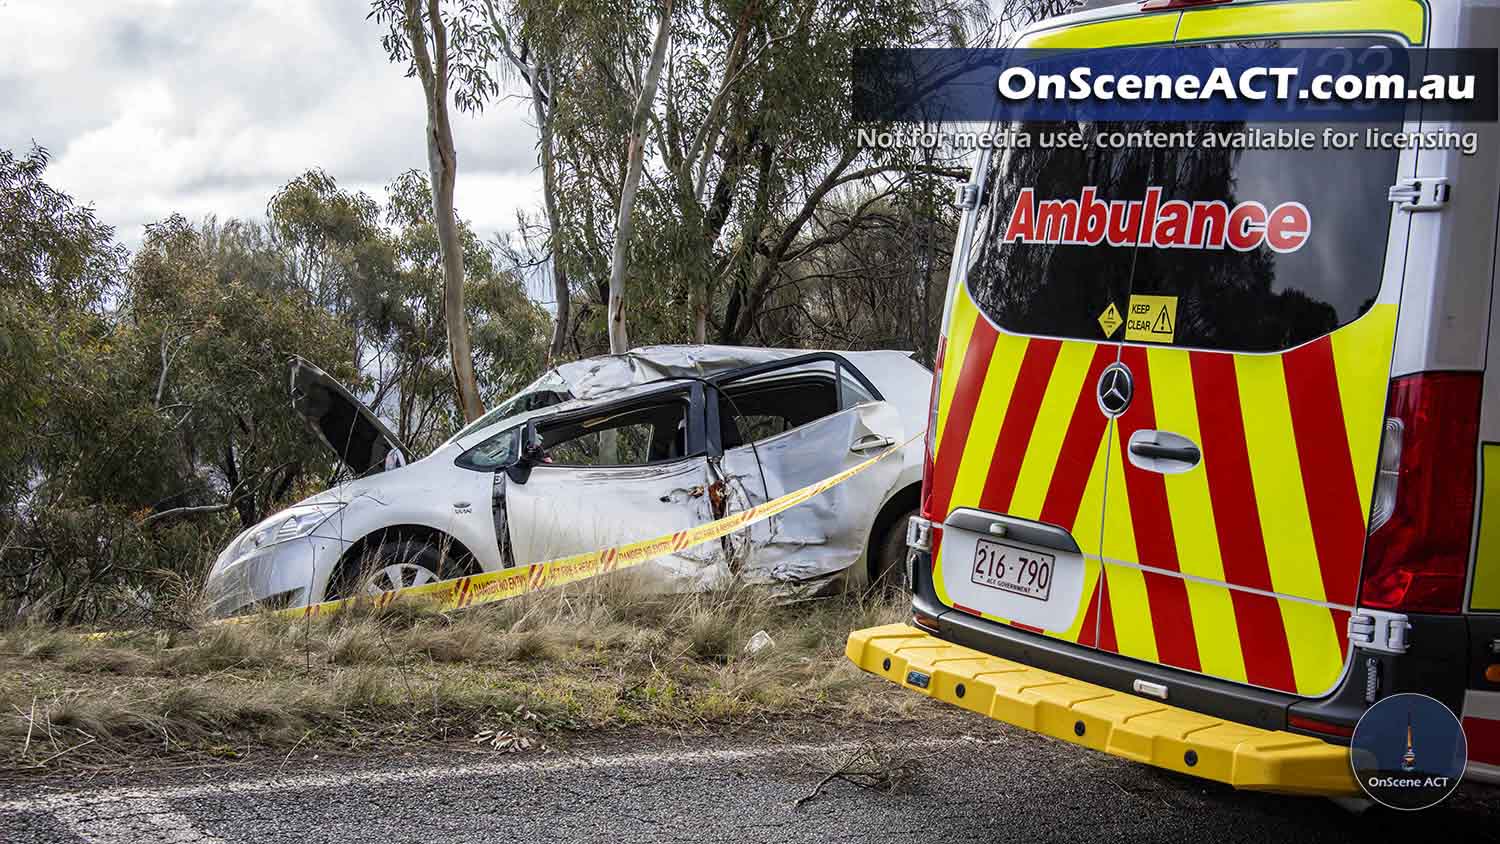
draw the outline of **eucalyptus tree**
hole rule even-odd
[[[503,33],[499,55],[519,57],[521,44],[530,58],[523,77],[544,68],[547,140],[542,146],[553,157],[555,210],[548,213],[555,259],[568,268],[583,336],[573,342],[577,354],[604,347],[614,324],[606,315],[611,286],[623,267],[632,297],[631,333],[638,342],[746,342],[776,290],[796,280],[787,268],[809,252],[830,247],[865,223],[861,216],[835,227],[823,224],[837,202],[876,183],[886,194],[912,189],[914,174],[963,172],[948,161],[924,161],[915,152],[859,150],[848,111],[850,55],[856,47],[962,45],[986,30],[988,10],[978,0],[715,0],[676,8],[666,42],[652,33],[662,8],[650,1],[601,4],[564,0],[496,0],[493,30]],[[634,146],[637,111],[656,47],[666,43],[659,97],[648,103],[643,146]],[[632,150],[640,149],[642,173],[630,231],[619,225],[620,200],[631,185]],[[524,85],[516,93],[535,98],[536,91]]]
[[[441,248],[443,268],[443,309],[456,398],[465,421],[475,421],[484,411],[474,370],[470,334],[465,316],[463,258],[454,206],[457,171],[457,159],[448,100],[452,93],[456,107],[465,112],[477,109],[496,92],[487,68],[493,58],[488,39],[478,34],[481,10],[478,0],[463,0],[448,5],[439,0],[374,0],[370,16],[389,27],[381,42],[392,61],[406,65],[408,76],[416,76],[422,84],[427,115],[426,139],[436,227]]]

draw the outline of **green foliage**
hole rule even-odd
[[[931,220],[952,237],[952,213],[935,201],[949,193],[947,178],[966,174],[964,163],[913,152],[857,149],[850,115],[849,58],[856,47],[952,46],[982,35],[991,18],[985,3],[962,0],[714,0],[674,7],[668,66],[651,116],[645,174],[635,206],[628,279],[629,331],[634,343],[702,341],[793,346],[813,334],[841,348],[867,345],[858,326],[873,316],[868,311],[812,332],[808,326],[846,313],[795,313],[817,280],[807,265],[839,262],[852,278],[866,273],[895,283],[881,308],[925,298],[935,251],[889,226],[875,211],[892,207],[938,209]],[[575,288],[573,351],[581,356],[605,350],[606,286],[630,115],[641,68],[651,45],[651,22],[661,6],[651,0],[605,4],[571,0],[496,0],[504,32],[494,34],[510,74],[544,74],[546,106],[558,168],[558,239],[534,224],[511,258],[518,264],[539,265],[554,248]],[[879,339],[884,345],[917,349],[931,337],[938,316],[922,307],[923,320]],[[880,240],[880,264],[850,246]],[[516,92],[532,97],[531,86],[519,83]]]
[[[113,229],[97,220],[91,207],[76,205],[70,197],[50,187],[41,178],[50,157],[46,149],[34,146],[24,158],[17,158],[13,152],[0,148],[0,283],[7,294],[53,305],[80,305],[87,310],[97,310],[116,281],[126,252],[113,243]]]
[[[178,215],[148,227],[142,246],[128,261],[109,228],[43,180],[44,151],[20,160],[0,149],[0,320],[0,533],[0,608],[65,620],[90,620],[134,607],[155,616],[167,592],[197,581],[229,537],[329,482],[337,468],[289,407],[286,364],[293,355],[307,358],[367,397],[420,452],[457,429],[441,314],[441,273],[427,180],[411,172],[392,182],[384,209],[366,194],[343,191],[329,175],[314,169],[286,184],[268,203],[269,225],[210,219],[197,227]],[[501,398],[536,376],[548,329],[548,315],[527,299],[517,278],[498,269],[492,249],[464,226],[464,245],[483,384]]]

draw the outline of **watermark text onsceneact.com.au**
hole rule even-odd
[[[1445,102],[1474,101],[1479,84],[1474,74],[1428,74],[1411,79],[1399,73],[1343,74],[1318,74],[1307,77],[1307,85],[1299,87],[1299,67],[1250,67],[1236,74],[1224,67],[1213,68],[1204,80],[1192,75],[1150,74],[1096,74],[1090,66],[1077,66],[1067,73],[1040,74],[1027,67],[1010,67],[999,75],[997,89],[1004,100],[1127,101],[1243,99],[1255,101],[1300,99],[1324,102],[1412,101]]]

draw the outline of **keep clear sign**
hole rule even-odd
[[[1164,343],[1174,342],[1177,304],[1177,296],[1132,295],[1129,301],[1125,327],[1125,340]]]

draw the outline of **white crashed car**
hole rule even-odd
[[[217,557],[206,590],[215,613],[227,616],[265,606],[296,606],[543,561],[704,524],[835,474],[925,429],[932,375],[903,351],[825,352],[705,346],[657,346],[560,365],[420,460],[408,463],[404,448],[374,414],[333,379],[304,360],[292,362],[293,404],[356,478],[279,512],[241,534]],[[923,443],[921,437],[842,485],[747,530],[649,562],[638,570],[666,591],[705,589],[733,582],[771,584],[793,596],[863,585],[902,566],[906,519],[918,506]]]

